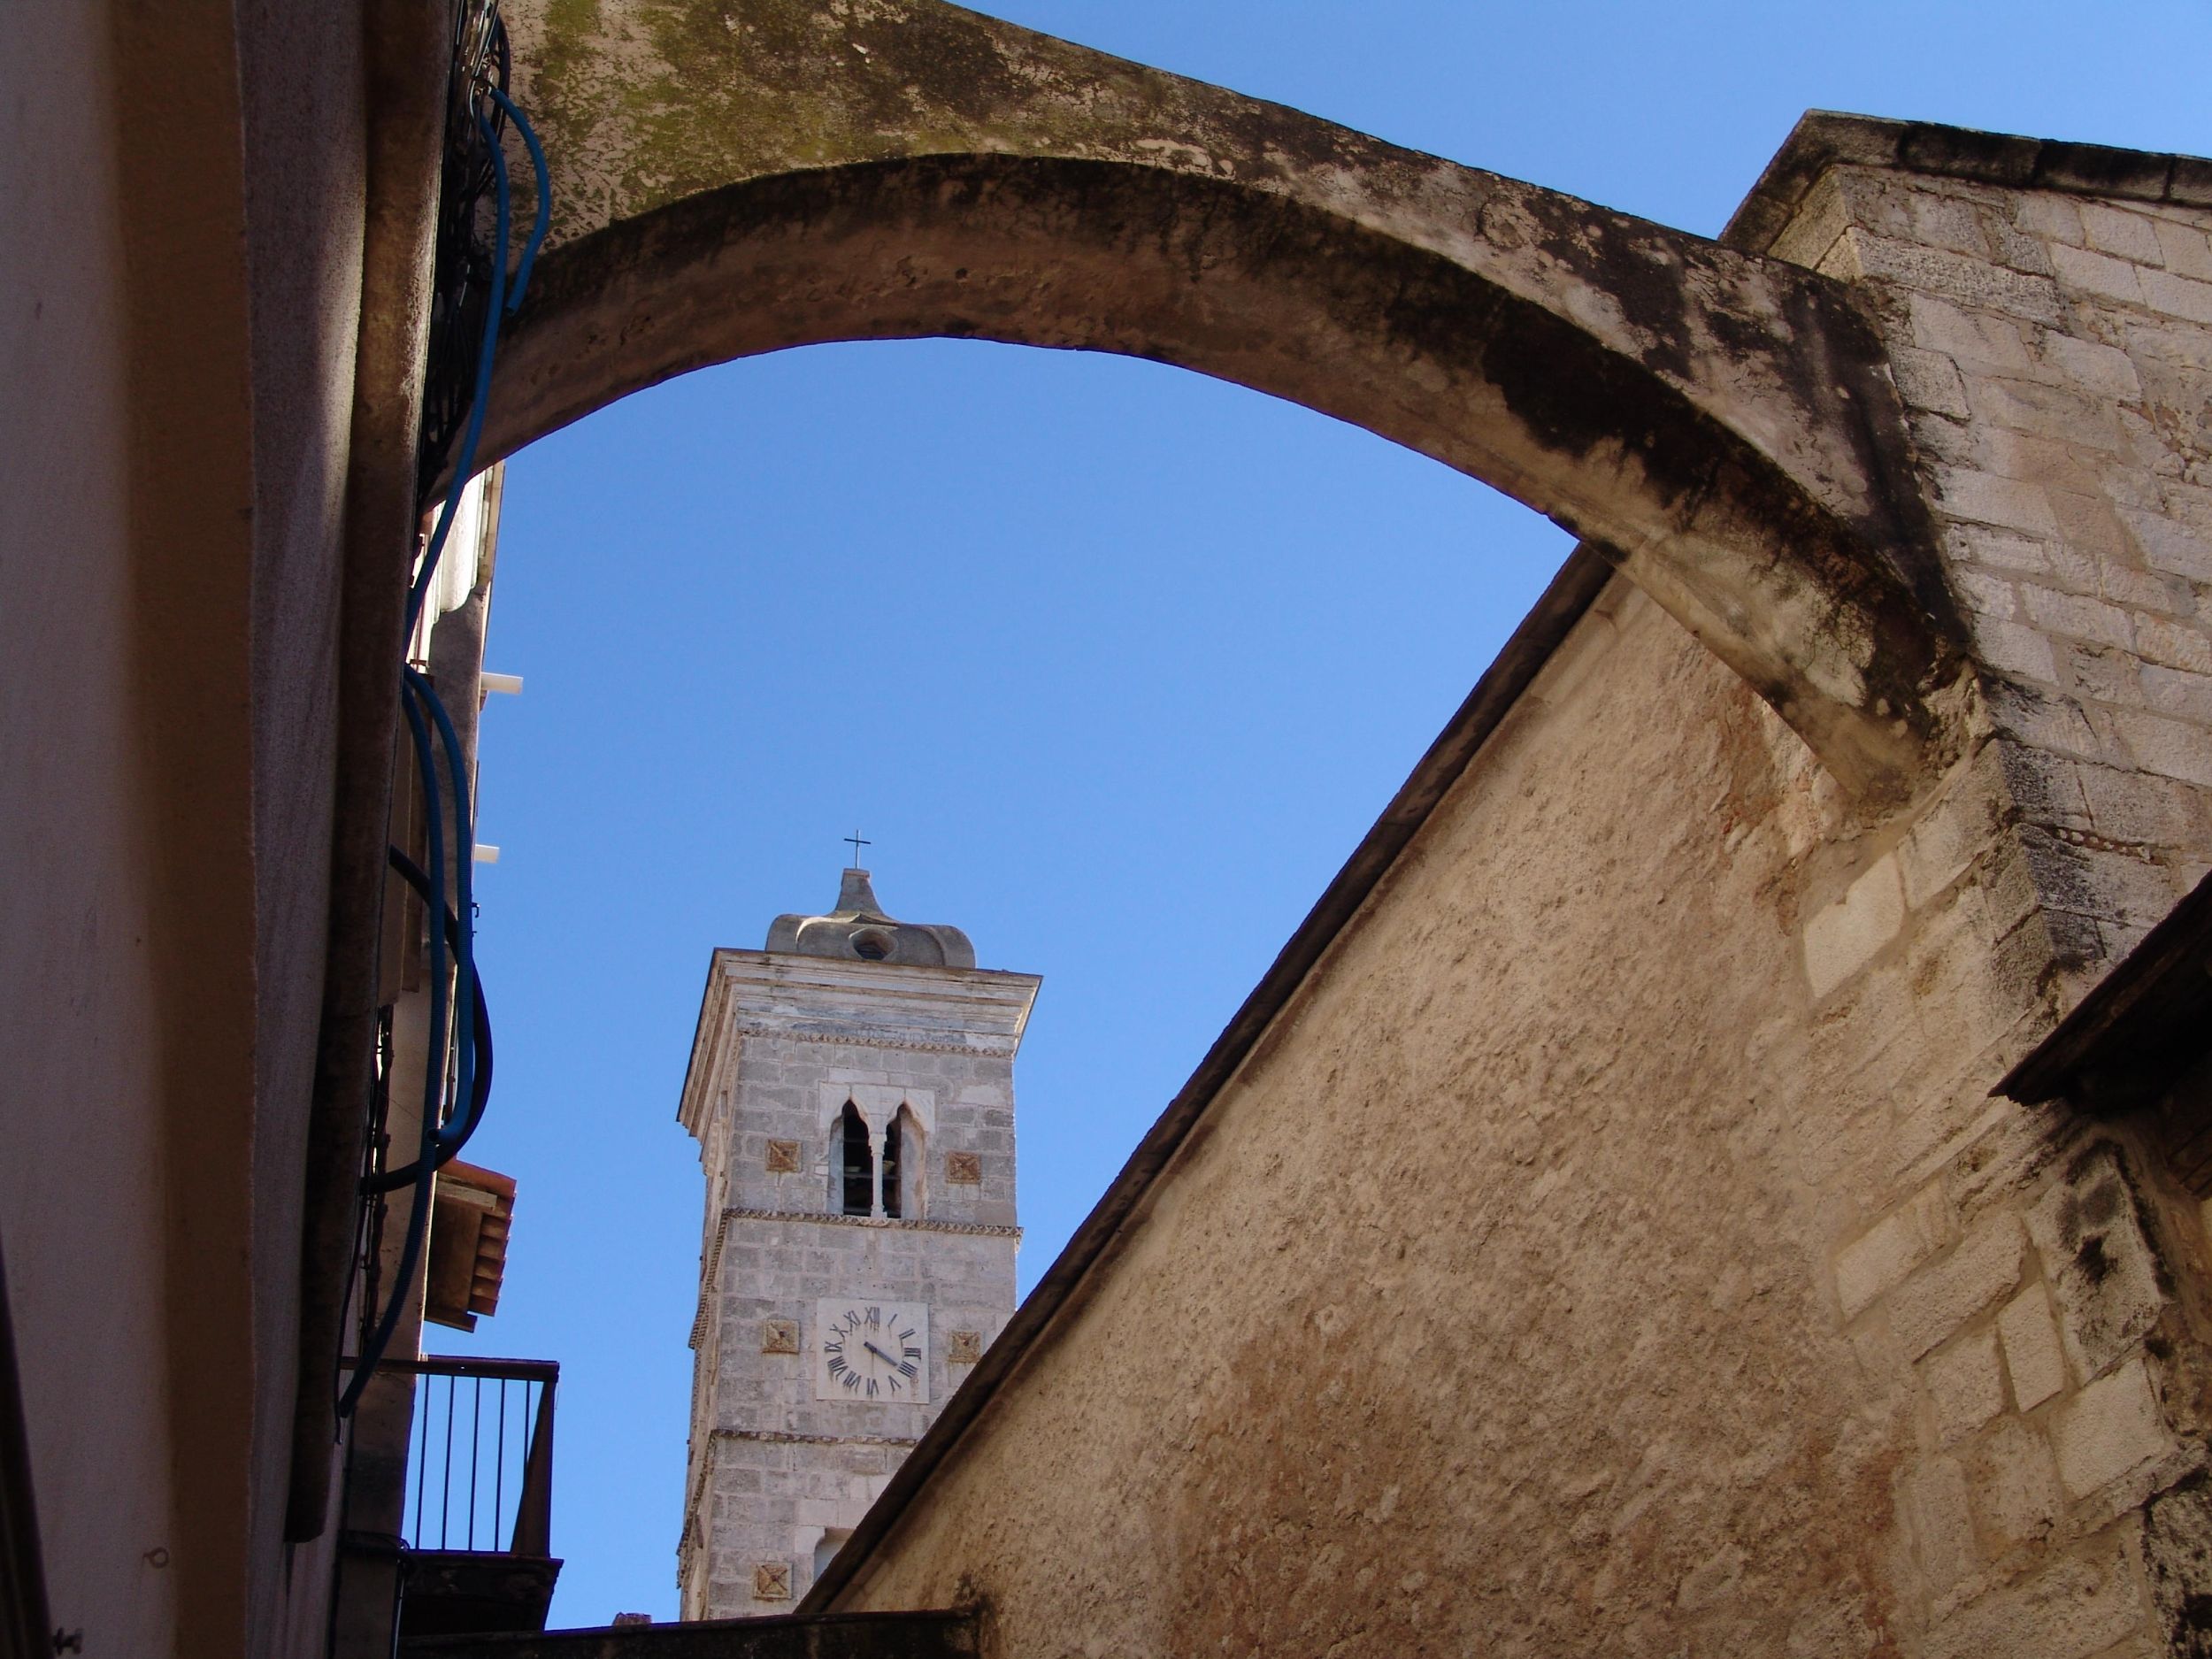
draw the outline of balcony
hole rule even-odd
[[[402,1529],[399,1630],[402,1638],[542,1631],[561,1562],[549,1554],[554,1416],[559,1367],[554,1362],[434,1356],[411,1361],[387,1361],[380,1371],[415,1378],[409,1486]]]

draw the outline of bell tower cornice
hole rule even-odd
[[[746,1034],[772,1035],[790,1040],[1013,1059],[1018,1050],[1041,979],[1035,975],[993,970],[924,966],[763,950],[721,949],[713,954],[680,1105],[679,1118],[696,1136],[706,1109]]]

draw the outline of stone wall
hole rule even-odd
[[[2153,1497],[2197,1470],[2200,1222],[2126,1133],[1991,1098],[1990,1087],[2046,1021],[2049,955],[1996,743],[1984,741],[1910,823],[1858,823],[1794,736],[1649,602],[1617,582],[1571,637],[1151,1189],[1136,1219],[838,1601],[844,1608],[924,1607],[982,1596],[1005,1655],[1132,1651],[2092,1655],[2156,1628]]]
[[[2059,958],[2084,981],[2130,949],[2212,864],[2212,195],[2174,158],[2097,151],[2099,194],[2085,194],[2084,170],[2054,165],[2068,147],[1949,133],[1927,165],[1907,165],[1912,142],[1901,124],[1811,117],[1792,146],[1824,145],[1833,156],[1766,249],[1849,282],[1870,304],[1887,336],[1955,596],[1968,617],[2023,814],[2022,831]],[[1992,181],[2007,173],[2074,188],[2024,188]]]

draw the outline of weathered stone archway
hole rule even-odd
[[[555,170],[554,232],[526,307],[504,344],[486,437],[488,460],[672,374],[758,352],[826,341],[950,335],[1142,355],[1241,383],[1358,424],[1492,484],[1600,546],[1777,709],[1847,785],[1877,803],[1907,797],[1947,749],[1941,695],[1959,672],[1941,595],[1898,457],[1901,426],[1877,343],[1832,285],[1808,273],[928,1],[822,6],[798,0],[603,0],[584,18],[529,0],[513,8],[521,90],[545,130]]]

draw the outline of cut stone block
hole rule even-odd
[[[1851,885],[1842,899],[1814,916],[1806,929],[1803,944],[1806,970],[1815,1000],[1824,996],[1869,960],[1900,931],[1905,913],[1901,877],[1893,856],[1885,855]]]
[[[1999,1214],[1958,1246],[1948,1256],[1921,1269],[1891,1294],[1890,1307],[1893,1329],[1908,1356],[1916,1358],[1937,1347],[1969,1320],[2015,1288],[2026,1244],[2018,1221],[2010,1214]]]
[[[1999,1325],[2016,1409],[2029,1412],[2062,1390],[2066,1382],[2065,1363],[2055,1322],[2045,1286],[2039,1281],[2022,1292],[2000,1315]]]
[[[2059,1409],[2053,1423],[2053,1440],[2061,1478],[2070,1495],[2081,1498],[2164,1455],[2172,1444],[2142,1361],[2138,1358],[2110,1375],[2088,1385]]]
[[[1941,1248],[1946,1238],[1941,1192],[1931,1185],[1899,1210],[1882,1220],[1839,1254],[1835,1270],[1839,1298],[1846,1319],[1854,1317]]]

